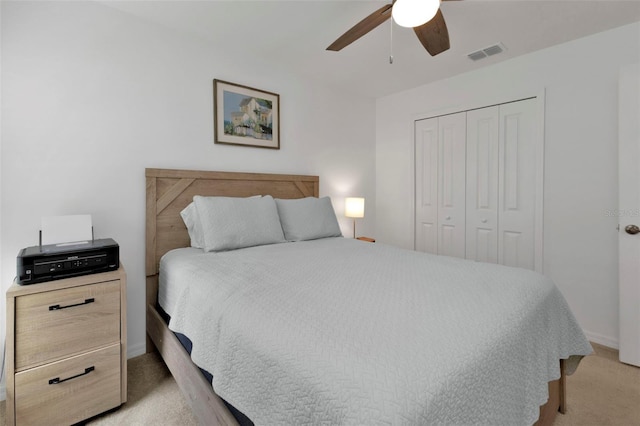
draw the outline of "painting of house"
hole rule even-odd
[[[272,102],[267,100],[256,97],[251,97],[224,90],[225,135],[249,137],[255,139],[272,140],[272,122],[273,118],[272,107]]]

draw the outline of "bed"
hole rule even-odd
[[[179,213],[198,195],[244,197],[269,194],[278,199],[296,199],[319,196],[319,178],[311,176],[147,169],[147,250],[146,254],[148,350],[156,346],[201,424],[237,424],[237,420],[201,372],[199,366],[213,372],[217,391],[260,424],[297,423],[353,424],[368,419],[387,424],[464,423],[500,422],[501,400],[515,406],[528,399],[527,425],[534,422],[530,399],[536,400],[537,424],[552,424],[557,411],[565,411],[565,369],[574,370],[580,357],[591,350],[570,314],[568,330],[578,336],[572,345],[546,350],[539,342],[506,328],[498,334],[509,336],[497,346],[483,341],[473,319],[455,332],[455,336],[466,334],[463,338],[436,340],[438,347],[449,345],[449,341],[474,342],[470,350],[434,351],[428,337],[407,338],[407,333],[396,332],[418,326],[441,328],[458,321],[452,309],[436,311],[436,304],[424,316],[413,307],[419,318],[408,323],[387,314],[384,321],[367,320],[386,308],[360,302],[372,295],[390,302],[392,312],[411,300],[429,303],[430,298],[448,298],[446,286],[423,300],[416,296],[419,286],[406,284],[407,300],[395,299],[398,291],[388,292],[379,276],[385,276],[387,258],[401,263],[424,254],[338,237],[246,248],[215,257],[220,263],[214,266],[218,271],[258,269],[244,277],[235,277],[239,282],[225,289],[224,281],[213,295],[204,296],[197,292],[210,285],[190,283],[195,303],[200,299],[236,299],[237,293],[224,294],[245,281],[248,306],[221,305],[227,319],[212,327],[218,330],[217,345],[194,343],[193,361],[163,318],[158,302],[159,266],[170,261],[204,276],[209,262],[201,250],[190,249],[190,237]],[[407,263],[408,275],[424,274],[423,267],[446,276],[469,268],[468,276],[485,277],[478,291],[466,295],[457,310],[467,311],[480,303],[479,315],[491,317],[492,308],[484,310],[486,294],[482,289],[500,280],[520,280],[518,271],[450,258],[424,257],[431,266],[410,266],[417,262]],[[544,374],[527,367],[537,386],[516,387],[518,373],[507,357],[508,347],[526,345],[544,359]],[[205,308],[176,308],[181,302],[169,301],[165,290],[159,299],[170,312],[173,329],[199,338],[196,323],[210,320]],[[238,344],[245,340],[244,330],[261,330],[268,314],[284,331],[269,336],[268,327],[251,337],[259,343]],[[554,285],[548,283],[543,298],[550,299],[551,311],[569,309]],[[306,401],[290,418],[278,405],[283,393],[295,396],[289,404]],[[313,365],[304,371],[298,362],[270,360],[268,350],[279,352],[285,359],[289,345],[301,363]],[[332,262],[332,278],[318,264],[303,266],[303,259],[316,257]],[[288,341],[287,326],[305,323],[304,334]],[[323,315],[330,319],[331,332],[312,330]],[[425,407],[407,403],[423,393],[431,395]],[[515,303],[504,299],[510,287],[496,288],[498,304]],[[301,281],[311,283],[297,301],[292,295]],[[408,373],[393,363],[396,358],[416,367]],[[384,331],[359,340],[371,325]],[[479,402],[470,397],[473,386],[481,387]],[[323,414],[304,411],[316,405],[325,407]],[[294,382],[298,375],[308,381],[299,390]],[[339,328],[345,311],[352,326]],[[429,381],[413,380],[410,374],[431,376]],[[443,357],[442,366],[431,370],[429,364]],[[522,298],[522,306],[514,312],[524,312],[530,296]],[[456,287],[465,280],[455,276],[449,287]],[[228,374],[228,369],[245,370],[244,376]],[[470,353],[474,358],[469,367],[461,367]],[[262,373],[261,365],[267,365],[275,377]],[[276,304],[279,308],[267,314],[263,307]],[[422,346],[410,350],[411,340],[421,341]],[[330,363],[328,369],[316,374],[313,369]],[[543,322],[554,319],[549,312],[540,316]],[[496,318],[495,330],[501,329],[504,319]],[[292,313],[280,308],[291,300]],[[273,290],[282,284],[286,297]],[[211,353],[221,360],[218,364],[207,358]],[[258,320],[242,313],[257,311]],[[249,353],[245,347],[258,347],[258,353]],[[514,379],[505,379],[501,370],[513,375]],[[166,282],[174,272],[162,273]],[[508,277],[495,278],[496,270]],[[370,269],[370,275],[361,276],[364,269]],[[428,362],[419,356],[428,352]],[[255,400],[264,406],[256,409]],[[274,282],[262,283],[272,276]],[[305,354],[305,347],[315,347]],[[505,398],[511,392],[518,396]],[[522,408],[506,408],[520,412]]]

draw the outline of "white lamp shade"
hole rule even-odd
[[[348,197],[345,201],[345,216],[352,218],[364,218],[364,207],[365,199],[356,197]]]
[[[397,0],[393,5],[392,12],[392,16],[394,20],[398,25],[411,28],[422,25],[431,20],[436,14],[440,6],[440,0]]]

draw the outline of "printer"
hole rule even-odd
[[[25,285],[66,278],[115,270],[119,269],[119,245],[112,239],[108,238],[72,243],[41,245],[21,249],[17,257],[17,284]]]

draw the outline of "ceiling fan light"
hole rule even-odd
[[[395,22],[401,26],[410,28],[422,25],[431,20],[436,14],[440,6],[440,0],[397,0],[394,4],[392,10],[392,16]]]

